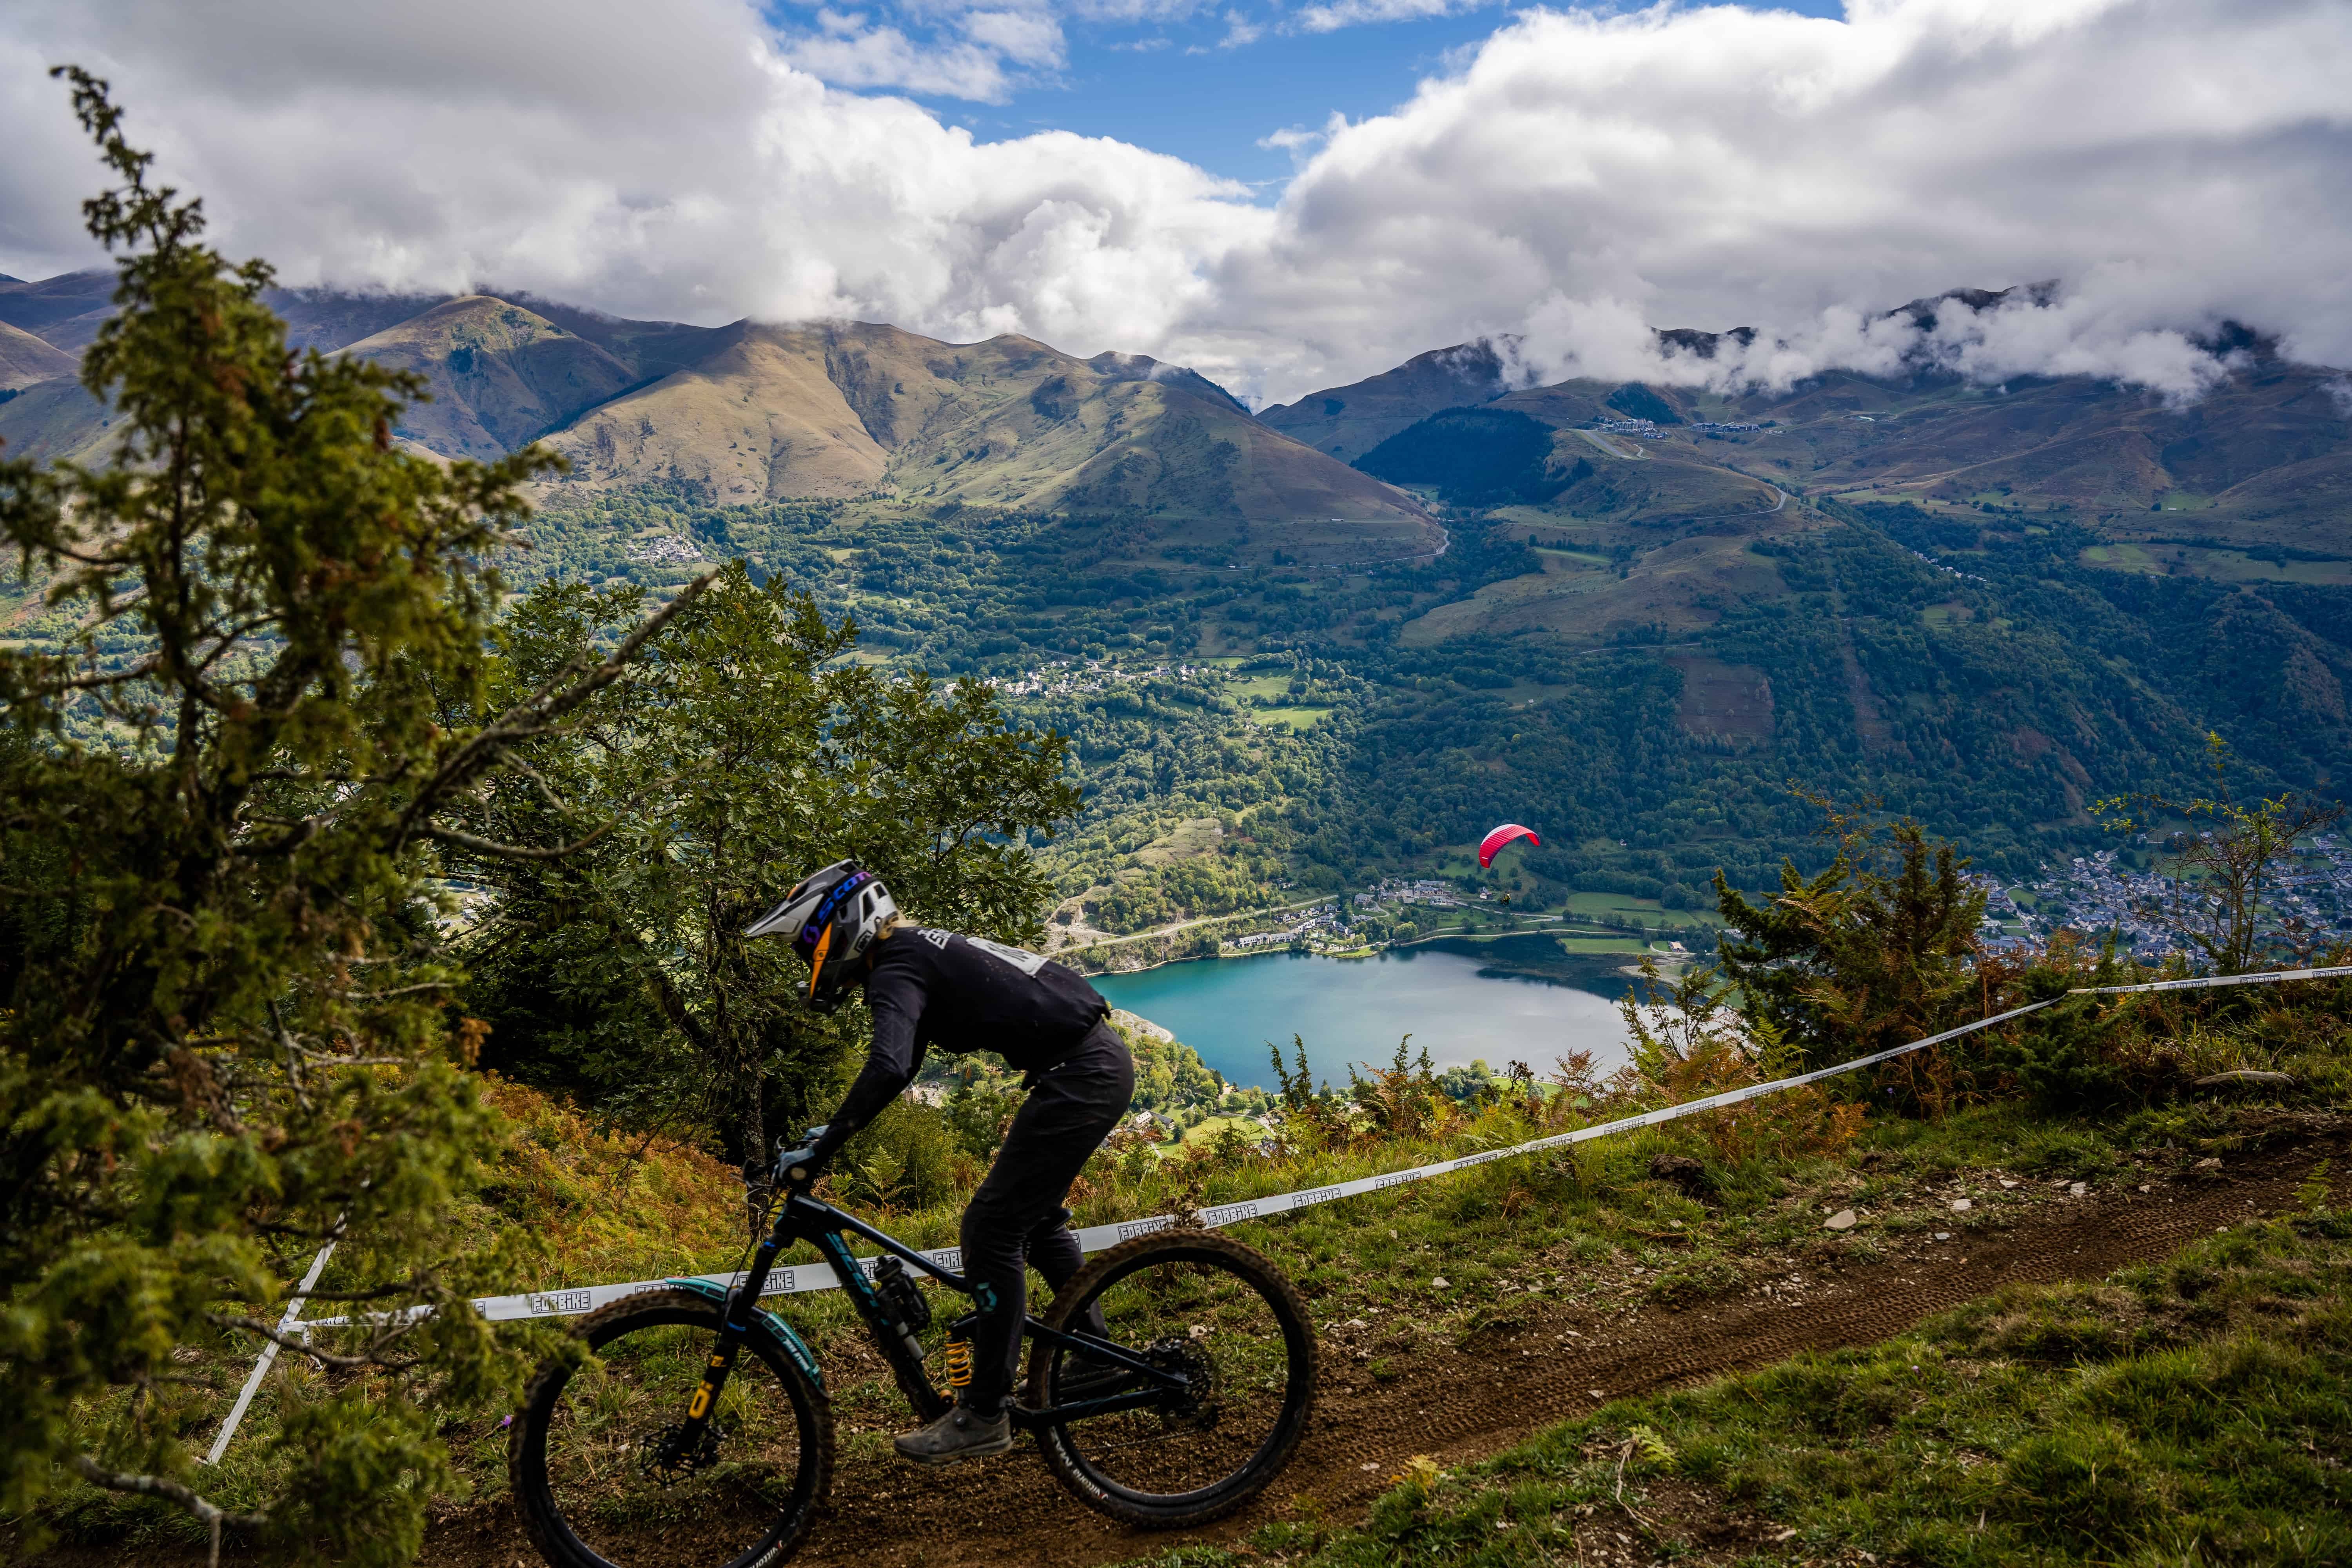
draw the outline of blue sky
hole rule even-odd
[[[1335,112],[1353,121],[1385,112],[1411,97],[1416,83],[1504,26],[1520,7],[1434,0],[1358,0],[1354,9],[1390,12],[1449,6],[1440,13],[1315,26],[1299,20],[1319,8],[1310,4],[1286,8],[1255,0],[1223,6],[1166,0],[1108,0],[1107,5],[1053,8],[1066,63],[1006,64],[1003,102],[919,89],[926,73],[919,66],[895,79],[868,65],[827,70],[822,57],[802,54],[799,61],[840,86],[900,93],[986,141],[1050,130],[1111,137],[1191,161],[1212,173],[1252,184],[1268,200],[1295,168],[1292,152],[1265,140],[1286,128],[1320,129]],[[787,3],[771,7],[770,17],[786,41],[827,35],[819,16],[833,19],[832,37],[850,36],[841,23],[854,16],[864,33],[895,29],[918,51],[971,47],[965,17],[992,0],[976,0],[950,12],[929,0],[828,5]],[[1834,18],[1843,16],[1843,0],[1791,0],[1785,5],[1748,7]],[[1643,7],[1605,2],[1577,8],[1604,14]]]

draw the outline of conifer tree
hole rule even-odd
[[[508,1387],[517,1362],[464,1300],[497,1260],[448,1258],[447,1207],[494,1131],[461,1067],[480,1031],[450,1027],[434,874],[445,848],[482,849],[446,818],[489,766],[613,680],[687,595],[601,657],[563,664],[503,710],[448,726],[449,694],[478,689],[499,584],[485,563],[527,512],[520,488],[551,461],[540,451],[444,468],[402,451],[393,432],[422,383],[357,359],[290,353],[259,261],[233,267],[205,243],[201,205],[154,184],[102,81],[69,69],[75,109],[119,184],[84,206],[90,234],[120,257],[117,310],[82,361],[83,384],[110,408],[116,445],[105,466],[0,464],[0,533],[18,572],[80,627],[65,652],[0,646],[0,1511],[26,1520],[51,1493],[80,1484],[168,1500],[212,1528],[245,1527],[347,1563],[405,1562],[446,1468],[436,1423]],[[339,1373],[326,1394],[281,1381],[273,1436],[233,1472],[197,1466],[241,1366],[274,1329],[292,1279],[325,1241],[339,1244],[321,1294],[379,1324],[333,1354],[289,1336],[286,1350]]]
[[[1784,860],[1778,897],[1753,905],[1717,871],[1714,887],[1727,928],[1720,948],[1720,973],[1742,995],[1741,1012],[1792,1047],[1803,1066],[1815,1067],[1889,1047],[1945,1026],[1954,1007],[1970,999],[1971,963],[1988,894],[1963,875],[1969,863],[1907,818],[1882,826],[1863,813],[1840,811],[1820,797],[1810,797],[1825,811],[1837,849],[1829,865],[1810,879]]]

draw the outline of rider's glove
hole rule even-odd
[[[826,1129],[821,1125],[808,1130],[802,1143],[797,1147],[780,1149],[772,1169],[773,1177],[781,1184],[804,1188],[814,1180],[818,1160],[814,1147]]]

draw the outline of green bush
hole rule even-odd
[[[837,1183],[850,1206],[907,1210],[929,1207],[949,1200],[955,1193],[954,1174],[959,1141],[945,1113],[928,1105],[903,1097],[896,1100],[845,1146],[839,1163]]]

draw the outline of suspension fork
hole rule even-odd
[[[757,1249],[748,1270],[728,1298],[719,1335],[688,1405],[686,1420],[676,1433],[675,1452],[681,1457],[698,1453],[752,1319],[767,1278],[777,1257],[791,1242],[786,1235],[792,1209],[789,1201],[769,1235]]]

